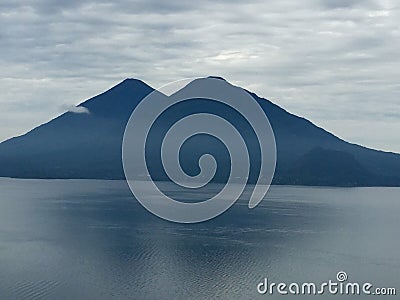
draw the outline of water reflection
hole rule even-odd
[[[124,181],[49,181],[0,179],[1,198],[0,203],[0,299],[68,299],[75,298],[98,299],[208,299],[212,298],[247,299],[257,298],[256,285],[265,276],[278,281],[315,281],[332,279],[339,270],[344,270],[355,280],[367,280],[383,286],[398,286],[400,267],[398,234],[400,206],[398,201],[400,189],[380,188],[346,189],[291,187],[272,187],[267,199],[256,209],[248,210],[245,197],[220,217],[204,223],[188,225],[170,223],[151,215],[133,199]]]

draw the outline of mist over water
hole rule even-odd
[[[256,286],[266,277],[277,282],[327,281],[335,279],[337,271],[346,271],[351,281],[370,282],[377,286],[395,287],[400,291],[400,242],[398,238],[400,207],[400,188],[325,188],[272,186],[265,200],[254,209],[248,210],[247,193],[225,213],[211,221],[190,225],[176,224],[159,219],[148,212],[134,199],[124,181],[65,180],[22,180],[0,179],[0,299],[222,299],[278,299],[285,296],[258,295]],[[216,184],[200,195],[175,190],[174,186],[162,183],[169,194],[185,200],[212,196],[219,188]],[[344,295],[331,298],[347,299]],[[327,295],[316,298],[326,299]]]

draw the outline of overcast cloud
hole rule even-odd
[[[140,1],[120,0],[108,2],[76,0],[68,1],[34,0],[28,1],[2,0],[0,6],[0,140],[21,134],[61,113],[65,107],[76,104],[107,89],[128,77],[140,78],[154,87],[179,79],[194,76],[219,75],[231,82],[249,89],[294,113],[305,117],[346,140],[376,148],[400,152],[400,13],[397,0],[364,1],[360,0],[246,1]]]

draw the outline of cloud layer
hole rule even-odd
[[[400,10],[396,0],[363,1],[359,0],[251,1],[154,1],[69,1],[31,0],[24,1],[2,0],[0,6],[0,140],[22,133],[58,114],[60,105],[67,103],[73,105],[103,91],[127,77],[137,77],[156,87],[171,81],[187,77],[211,75],[219,75],[234,83],[254,91],[292,112],[306,117],[343,138],[372,147],[400,152],[398,133],[400,129]]]

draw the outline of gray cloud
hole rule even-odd
[[[375,6],[373,1],[363,0],[320,0],[319,2],[322,7],[330,9],[347,8],[359,7],[359,6],[363,7],[367,6],[371,8]]]
[[[400,152],[400,142],[396,134],[400,129],[399,107],[400,85],[400,61],[398,54],[400,47],[399,7],[396,0],[363,1],[359,0],[334,1],[324,0],[291,1],[287,0],[270,2],[254,0],[249,2],[220,0],[216,1],[131,1],[127,0],[105,1],[60,1],[40,0],[17,1],[3,0],[0,4],[0,88],[0,140],[21,133],[59,114],[59,107],[67,101],[74,105],[110,87],[127,77],[137,77],[156,87],[177,79],[213,74],[222,76],[233,83],[254,91],[292,112],[306,117],[346,139],[373,147]]]

